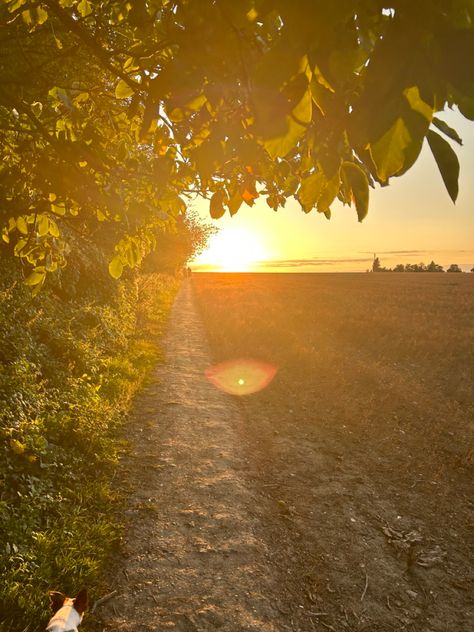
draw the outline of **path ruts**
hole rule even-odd
[[[110,585],[120,593],[100,609],[103,630],[146,632],[161,630],[192,631],[274,631],[288,628],[275,622],[279,617],[271,598],[272,571],[266,558],[266,545],[258,539],[259,501],[245,483],[246,459],[238,452],[243,421],[237,403],[207,382],[203,372],[210,363],[205,335],[193,301],[192,286],[189,281],[184,283],[175,301],[165,342],[166,360],[157,370],[152,381],[136,402],[131,423],[131,452],[122,465],[132,489],[126,519],[126,532],[122,559],[117,562]]]

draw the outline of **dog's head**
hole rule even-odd
[[[83,589],[77,594],[75,598],[70,598],[59,592],[50,592],[51,607],[54,613],[47,626],[47,632],[76,632],[79,625],[82,620],[84,612],[87,607],[87,590]]]

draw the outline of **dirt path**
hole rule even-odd
[[[120,594],[101,608],[102,629],[111,631],[200,630],[254,630],[265,631],[290,629],[283,623],[278,623],[279,613],[271,601],[273,574],[268,562],[266,544],[257,537],[260,501],[244,482],[245,458],[240,452],[238,435],[243,421],[237,404],[210,385],[204,377],[204,370],[210,363],[205,336],[193,301],[191,285],[187,282],[183,285],[174,305],[165,345],[167,361],[159,367],[151,383],[136,403],[131,429],[132,451],[123,466],[133,489],[126,518],[127,530],[123,551],[124,557],[116,566],[111,584]]]
[[[472,558],[472,479],[461,432],[466,426],[464,410],[419,380],[401,382],[400,369],[367,358],[336,339],[309,356],[310,364],[304,366],[297,338],[297,361],[283,366],[271,386],[249,398],[236,399],[218,392],[203,376],[211,361],[190,282],[183,285],[175,303],[165,344],[167,359],[137,402],[129,427],[132,450],[123,465],[123,479],[131,485],[126,537],[109,584],[119,595],[100,608],[100,631],[176,631],[407,632],[471,632],[474,615]],[[251,316],[246,294],[228,295],[223,291],[233,279],[220,281],[217,303],[210,293],[198,294],[212,312],[211,338],[226,358],[252,354],[275,322],[276,332],[268,343],[288,354],[293,342],[282,337],[293,326],[278,324],[279,303],[264,308],[266,285],[255,304],[257,339],[252,339],[240,316]],[[229,314],[237,316],[235,328],[225,321]],[[449,441],[435,439],[443,427]],[[313,344],[306,327],[303,342]],[[340,374],[350,376],[340,383]]]

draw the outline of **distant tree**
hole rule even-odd
[[[444,272],[444,270],[442,266],[438,264],[437,265],[434,261],[430,261],[432,262],[427,266],[426,271],[431,272]]]
[[[451,264],[447,270],[447,272],[462,272],[462,271],[458,264]]]
[[[203,251],[211,234],[217,232],[214,226],[202,222],[196,213],[188,213],[184,216],[179,216],[174,227],[166,233],[161,232],[156,235],[157,247],[144,258],[142,269],[147,272],[163,272],[175,274],[184,268],[188,262]]]
[[[404,264],[398,264],[394,267],[393,271],[396,272],[405,272],[405,268]]]
[[[471,273],[474,273],[474,267],[472,268],[471,269]]]
[[[372,267],[372,272],[378,272],[383,271],[383,269],[380,262],[380,259],[374,255],[374,257]]]

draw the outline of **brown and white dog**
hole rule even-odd
[[[87,607],[87,590],[83,589],[77,594],[75,598],[70,598],[59,592],[50,592],[51,607],[54,613],[47,626],[46,632],[77,632],[78,627],[82,620],[84,612]]]

